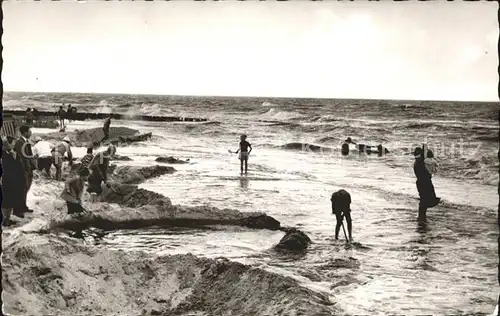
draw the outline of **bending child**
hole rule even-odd
[[[344,216],[345,216],[348,230],[349,240],[352,241],[352,225],[350,203],[351,205],[351,197],[349,193],[342,189],[333,193],[331,198],[332,208],[332,212],[336,217],[335,239],[338,240],[339,231],[342,226]]]

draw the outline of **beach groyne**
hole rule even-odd
[[[77,113],[72,113],[65,118],[68,119],[77,121],[92,120],[103,120],[109,117],[113,119],[122,120],[135,120],[142,121],[165,122],[180,122],[184,121],[189,122],[205,122],[209,120],[205,118],[186,117],[174,116],[164,116],[142,115],[125,114],[117,113],[101,113],[79,112],[75,112]],[[21,117],[25,117],[25,111],[19,110],[3,110],[3,114]],[[53,117],[57,118],[58,116],[57,112],[45,111],[38,111],[38,116],[45,117]]]

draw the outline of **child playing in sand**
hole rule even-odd
[[[250,143],[246,141],[247,136],[244,134],[240,136],[240,138],[239,149],[234,153],[239,153],[240,164],[240,168],[241,176],[243,173],[243,164],[244,166],[245,174],[247,174],[248,166],[248,159],[249,155],[252,150],[252,147]]]
[[[66,181],[64,190],[60,196],[67,202],[68,214],[80,214],[85,211],[81,204],[81,199],[83,192],[85,183],[88,179],[90,174],[89,170],[86,168],[82,168],[78,173],[78,177],[71,178]]]
[[[427,151],[427,156],[424,161],[425,166],[428,172],[432,175],[433,175],[437,172],[438,164],[436,160],[434,159],[434,155],[431,149]]]

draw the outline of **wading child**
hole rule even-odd
[[[86,182],[90,174],[89,170],[86,168],[80,169],[77,176],[66,181],[64,190],[60,196],[67,202],[68,214],[80,214],[85,211],[82,206],[81,198],[83,194],[85,181]]]
[[[249,155],[252,150],[252,147],[250,143],[246,141],[247,136],[244,134],[240,136],[240,138],[239,149],[234,153],[238,154],[239,153],[240,164],[240,168],[241,176],[243,173],[243,166],[245,174],[247,174],[248,166],[248,161]]]

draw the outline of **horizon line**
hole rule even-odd
[[[444,99],[440,100],[424,99],[394,99],[388,98],[384,99],[380,98],[368,98],[326,97],[298,97],[270,96],[259,96],[237,95],[203,95],[191,94],[187,95],[179,94],[166,94],[144,93],[135,93],[137,94],[118,92],[81,92],[75,91],[71,92],[51,91],[39,91],[3,90],[4,93],[41,93],[64,94],[89,94],[104,95],[145,96],[154,96],[177,97],[199,97],[222,98],[256,98],[263,99],[267,98],[274,99],[307,99],[330,100],[361,100],[384,101],[400,101],[423,102],[445,102],[478,103],[491,103],[500,102],[500,98],[497,100],[484,101],[474,100],[454,100]]]

